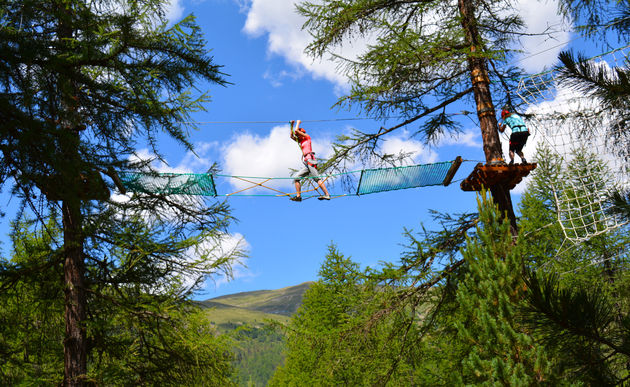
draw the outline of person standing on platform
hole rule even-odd
[[[503,119],[503,123],[499,123],[499,130],[502,134],[507,126],[511,131],[509,142],[509,149],[510,165],[514,165],[514,153],[516,152],[521,159],[523,164],[528,164],[523,154],[522,150],[526,143],[530,132],[525,123],[522,117],[505,109],[503,109],[501,113],[501,118]]]

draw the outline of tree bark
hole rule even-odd
[[[63,205],[64,250],[65,256],[64,266],[65,302],[65,328],[64,351],[64,386],[82,386],[87,373],[87,355],[86,334],[84,325],[86,313],[86,301],[84,283],[84,276],[85,270],[83,258],[83,240],[81,228],[80,200],[64,200]]]
[[[83,224],[81,209],[82,200],[81,159],[79,151],[80,138],[79,134],[80,118],[78,114],[77,88],[74,81],[72,68],[63,68],[58,79],[61,107],[59,114],[58,143],[60,160],[55,160],[54,168],[58,173],[62,204],[64,241],[64,283],[65,305],[64,370],[64,386],[84,386],[87,374],[87,347],[85,323],[86,317],[86,293],[84,285],[85,268],[83,251],[84,239],[82,228]],[[73,8],[65,1],[57,1],[58,20],[57,34],[62,45],[72,41],[74,35],[73,18]],[[65,52],[71,52],[73,48],[69,45],[65,48]]]
[[[477,27],[472,0],[458,0],[458,5],[461,16],[461,22],[466,38],[467,43],[470,47],[470,54],[468,62],[480,126],[486,163],[499,162],[503,160],[503,156],[498,131],[498,125],[489,85],[490,85],[487,67],[487,59],[479,55],[481,49],[481,39]],[[501,213],[506,215],[510,222],[513,234],[516,235],[518,229],[509,189],[505,184],[498,184],[491,187],[485,187],[490,190],[493,200],[498,206]]]

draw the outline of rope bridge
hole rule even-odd
[[[132,192],[169,195],[182,195],[223,196],[261,196],[288,197],[296,192],[285,192],[271,186],[270,181],[296,179],[292,177],[257,177],[214,174],[173,173],[125,172],[120,174],[123,185],[126,189]],[[455,160],[435,163],[396,167],[370,169],[304,178],[311,183],[312,188],[305,187],[302,191],[304,199],[316,196],[317,186],[314,182],[321,178],[326,182],[331,179],[339,177],[350,177],[358,175],[358,184],[355,192],[333,195],[331,197],[355,196],[388,191],[439,185],[449,186],[463,159],[458,156]],[[219,193],[215,182],[219,179],[247,184],[247,187],[228,193]],[[250,193],[257,188],[264,188],[272,192],[267,194]]]

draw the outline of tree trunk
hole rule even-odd
[[[80,200],[76,199],[63,201],[64,252],[65,256],[64,266],[65,302],[65,328],[64,351],[64,386],[82,386],[86,376],[87,370],[87,350],[85,328],[84,324],[86,313],[86,301],[84,283],[83,241],[81,223]]]
[[[87,346],[85,325],[86,315],[86,293],[84,285],[85,268],[83,250],[84,240],[82,228],[81,197],[82,190],[81,177],[81,159],[79,151],[80,138],[78,130],[80,118],[77,112],[78,108],[77,89],[73,80],[72,68],[67,68],[60,72],[59,85],[61,108],[59,114],[58,143],[60,160],[56,160],[55,170],[58,173],[62,204],[64,241],[64,256],[65,329],[64,346],[64,386],[84,386],[87,374]],[[57,5],[59,18],[57,33],[62,44],[66,44],[72,40],[74,33],[72,24],[73,10],[65,1],[59,1]],[[73,51],[68,45],[67,52]]]
[[[502,161],[503,157],[498,131],[498,125],[492,100],[486,63],[487,59],[478,55],[481,48],[481,41],[477,27],[472,0],[458,0],[459,11],[462,17],[461,21],[471,53],[468,60],[474,96],[477,107],[477,111],[483,143],[483,148],[487,163]],[[489,188],[494,202],[499,206],[499,210],[508,217],[512,228],[512,232],[515,236],[517,232],[517,225],[509,189],[505,184],[497,184]]]

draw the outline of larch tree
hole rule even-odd
[[[404,121],[394,126],[369,133],[356,132],[351,136],[341,136],[334,147],[335,153],[326,165],[342,165],[344,160],[360,157],[377,156],[378,141],[385,135],[408,125],[418,125],[415,134],[424,135],[427,141],[435,140],[444,133],[457,131],[459,127],[455,115],[466,109],[466,104],[474,104],[483,142],[483,150],[487,164],[501,162],[503,157],[497,130],[496,106],[506,104],[514,106],[518,103],[510,99],[509,90],[514,88],[520,69],[506,65],[512,56],[515,39],[522,35],[523,23],[515,11],[513,1],[457,0],[427,0],[405,1],[375,0],[326,0],[318,3],[302,2],[297,10],[308,19],[303,27],[314,36],[306,51],[314,57],[322,58],[330,54],[350,78],[351,92],[338,101],[338,105],[344,107],[359,106],[375,118],[385,118],[393,113],[404,116]],[[502,212],[507,213],[514,231],[517,227],[509,189],[502,183],[488,188]],[[356,58],[343,58],[334,50],[355,42],[360,38],[368,40],[367,48]]]
[[[124,249],[116,249],[111,256],[123,262],[112,276],[120,285],[98,280],[93,267],[88,266],[87,282],[94,283],[86,290],[99,297],[88,297],[86,330],[88,367],[86,383],[92,385],[230,385],[234,370],[231,364],[233,360],[229,338],[221,335],[208,323],[207,311],[178,296],[179,286],[175,283],[169,284],[163,280],[159,261],[139,259],[126,253]],[[0,258],[0,385],[61,385],[64,378],[64,298],[63,263],[58,259],[59,252],[53,247],[62,234],[52,218],[45,230],[29,227],[28,221],[13,224],[11,260]],[[160,291],[152,294],[142,289],[149,287],[151,283],[162,283]],[[129,265],[130,260],[135,262],[133,266]],[[145,234],[138,232],[141,239]]]
[[[509,225],[505,219],[501,220],[497,209],[492,201],[487,199],[484,192],[478,200],[480,217],[477,227],[477,238],[468,240],[467,246],[461,251],[467,262],[467,273],[457,289],[456,297],[459,308],[455,322],[458,340],[469,345],[468,350],[460,361],[463,365],[460,384],[515,385],[530,386],[534,385],[557,384],[553,379],[554,371],[545,351],[535,346],[534,338],[520,321],[519,314],[523,304],[527,287],[523,279],[523,244],[514,242],[509,230]]]
[[[167,135],[190,151],[188,117],[191,112],[202,109],[209,98],[207,92],[197,92],[199,81],[224,86],[227,82],[205,46],[201,31],[191,16],[169,26],[165,18],[165,3],[161,1],[1,0],[0,6],[0,117],[3,123],[0,129],[0,183],[22,202],[18,218],[34,216],[43,231],[49,219],[59,219],[63,237],[55,242],[55,259],[63,265],[65,302],[64,385],[82,385],[86,379],[88,363],[87,309],[90,302],[105,300],[130,286],[143,294],[155,295],[172,288],[170,282],[181,281],[175,296],[182,300],[210,274],[223,271],[229,274],[232,261],[241,256],[241,250],[221,251],[220,245],[232,216],[225,204],[175,198],[157,194],[134,194],[121,201],[111,200],[110,192],[125,192],[118,174],[122,171],[151,170],[150,161],[134,157],[137,147],[148,146],[159,159],[158,136]],[[18,278],[38,268],[16,265],[2,267],[5,278]],[[140,300],[126,295],[115,302]]]
[[[557,184],[557,180],[569,181],[579,176],[584,180],[593,180],[591,187],[606,179],[607,168],[590,168],[590,164],[605,164],[599,155],[592,154],[588,149],[576,150],[573,160],[566,162],[544,145],[537,150],[538,167],[521,200],[521,224],[524,264],[528,269],[524,278],[527,285],[526,300],[523,306],[522,322],[536,339],[538,346],[545,348],[566,380],[599,385],[619,385],[627,381],[628,345],[628,295],[630,291],[629,272],[628,225],[605,232],[575,244],[568,241],[558,221],[558,212],[551,187]],[[577,201],[582,200],[592,194],[576,188],[568,195]],[[599,170],[599,174],[586,174],[585,170]],[[602,215],[592,213],[590,218]]]
[[[319,273],[320,279],[311,285],[304,295],[303,303],[284,329],[286,340],[286,357],[283,365],[278,368],[269,382],[270,386],[303,385],[373,385],[406,386],[414,384],[417,365],[421,358],[417,311],[407,305],[403,308],[397,308],[398,293],[385,283],[369,280],[358,264],[341,254],[335,246],[331,246]],[[385,308],[391,311],[375,315]]]

